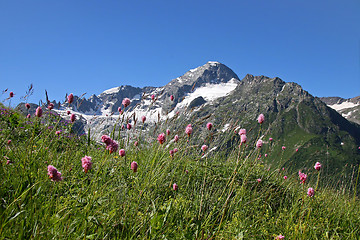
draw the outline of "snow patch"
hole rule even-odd
[[[356,107],[360,105],[360,104],[355,104],[351,102],[343,102],[340,104],[327,105],[337,111],[343,110],[344,109]]]
[[[102,94],[111,94],[115,93],[119,91],[120,87],[115,87],[104,91]]]

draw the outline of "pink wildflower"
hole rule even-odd
[[[151,95],[151,99],[154,100],[155,99],[155,95]]]
[[[142,116],[142,119],[141,117],[143,124],[146,120],[146,116]]]
[[[260,178],[258,178],[257,181],[259,183],[263,180]]]
[[[12,98],[14,95],[14,93],[12,92],[9,93],[10,98]]]
[[[178,152],[178,148],[175,148],[173,149],[174,153]]]
[[[282,146],[282,150],[285,150],[287,148],[284,146]]]
[[[71,113],[68,109],[67,114],[68,115],[72,114]]]
[[[208,122],[206,126],[208,130],[211,130],[213,126],[213,124],[209,122],[209,124]]]
[[[189,138],[193,130],[191,124],[190,124],[188,125],[187,126],[185,130],[186,134],[188,134]]]
[[[173,157],[174,153],[174,150],[171,150],[169,151],[170,157]]]
[[[8,140],[7,143],[9,146],[11,144],[12,140]]]
[[[37,117],[41,117],[43,112],[41,108],[42,107],[38,107],[36,110],[35,114]]]
[[[177,135],[174,136],[174,141],[177,142],[178,142],[179,138],[179,136]]]
[[[170,97],[171,102],[172,101],[174,100],[174,96],[172,94]]]
[[[125,155],[125,150],[124,149],[120,149],[119,151],[119,155],[122,157],[126,156]]]
[[[173,185],[173,190],[176,191],[178,190],[178,186],[175,182]]]
[[[121,115],[122,111],[121,107],[118,107],[118,111]]]
[[[102,142],[104,142],[106,145],[106,149],[110,151],[110,153],[115,152],[116,152],[118,148],[118,144],[108,136],[107,135],[103,135],[101,138]]]
[[[270,137],[269,140],[270,142],[273,141],[273,138]]]
[[[301,173],[301,171],[298,172],[300,180],[302,184],[305,184],[306,178],[307,180],[307,175],[303,173]]]
[[[31,116],[30,113],[29,115],[28,113],[27,118],[29,118],[30,120]]]
[[[59,136],[61,132],[60,131],[56,131],[55,134]]]
[[[157,140],[158,140],[160,144],[162,144],[166,141],[165,134],[166,133],[162,133],[158,135]]]
[[[262,124],[263,123],[265,119],[263,114],[261,114],[259,115],[257,121],[258,119],[258,123]]]
[[[134,145],[137,147],[138,145],[138,141],[135,141]]]
[[[72,93],[67,96],[68,102],[70,104],[73,102],[74,98],[73,94]]]
[[[205,152],[208,148],[208,146],[206,145],[202,145],[201,149],[203,149],[201,150]]]
[[[242,135],[246,135],[246,129],[240,129],[239,132],[240,137]]]
[[[167,136],[168,135],[170,135],[170,130],[168,128],[166,131]]]
[[[31,109],[29,108],[31,107],[29,103],[26,103],[25,106],[27,109]]]
[[[89,156],[86,156],[81,159],[82,163],[83,170],[86,174],[92,167],[92,163],[93,164],[91,160],[93,159]]]
[[[52,110],[54,108],[54,104],[53,103],[49,103],[47,108],[50,110]]]
[[[267,154],[263,155],[266,157],[269,155]]]
[[[129,103],[131,103],[129,98],[125,98],[122,100],[122,104],[123,104],[125,108],[131,104]]]
[[[276,238],[276,240],[281,240],[285,238],[284,236],[280,234],[280,236],[279,234]]]
[[[131,130],[132,126],[129,122],[127,125],[127,129],[130,130]]]
[[[247,140],[247,136],[244,134],[240,136],[241,140],[242,145],[244,142],[245,144]]]
[[[70,119],[72,123],[75,122],[76,118],[76,115],[75,114],[71,114]]]
[[[258,148],[261,148],[263,144],[262,140],[260,139],[259,139],[256,144],[257,149]]]
[[[288,177],[286,176],[285,176],[283,177],[285,181]]]
[[[48,173],[49,177],[51,180],[57,182],[55,181],[60,181],[64,179],[61,176],[61,172],[58,172],[56,168],[54,166],[50,165],[48,167]]]
[[[133,172],[137,172],[138,165],[137,162],[133,161],[131,164],[131,169]]]
[[[321,168],[323,166],[318,162],[317,161],[314,167],[318,172]]]
[[[309,197],[313,197],[315,193],[315,190],[312,188],[308,188],[307,194]]]

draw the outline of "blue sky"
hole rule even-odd
[[[18,102],[32,82],[35,91],[29,102],[37,102],[45,99],[44,90],[48,91],[50,99],[63,100],[66,93],[82,94],[87,93],[86,97],[120,85],[145,86],[163,86],[171,80],[182,75],[188,70],[204,64],[208,61],[218,61],[228,66],[242,79],[247,73],[281,78],[287,82],[297,82],[306,90],[316,96],[340,96],[346,98],[360,95],[360,1],[356,0],[335,1],[331,0],[256,0],[190,1],[186,0],[118,1],[68,1],[34,0],[28,1],[0,0],[0,75],[1,91],[7,88],[15,93],[14,103]],[[8,96],[0,95],[0,101]]]

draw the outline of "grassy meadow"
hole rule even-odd
[[[332,187],[336,179],[325,181],[321,178],[322,170],[313,168],[306,170],[301,183],[298,172],[288,172],[286,166],[282,169],[271,168],[264,162],[265,154],[271,154],[272,149],[266,144],[257,147],[255,142],[247,142],[236,146],[227,154],[223,154],[220,148],[215,151],[211,136],[214,130],[223,126],[214,126],[209,130],[206,123],[200,125],[189,122],[192,128],[202,128],[206,136],[201,143],[195,139],[190,128],[175,132],[167,130],[166,122],[158,126],[152,137],[145,137],[141,130],[146,128],[139,115],[136,125],[119,130],[126,134],[119,135],[117,131],[110,132],[107,137],[94,139],[90,133],[80,136],[74,132],[72,121],[62,119],[55,113],[43,107],[43,113],[27,117],[2,105],[0,115],[0,239],[360,239],[360,206],[357,194],[348,188],[336,189]],[[123,125],[128,123],[125,110],[118,124]],[[259,132],[252,131],[247,134],[261,136],[261,127]],[[358,184],[358,172],[352,184]],[[174,140],[176,134],[179,141]]]

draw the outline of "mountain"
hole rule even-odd
[[[330,107],[337,111],[338,112],[344,117],[350,121],[360,124],[360,96],[357,96],[357,97],[346,99],[339,97],[321,97],[320,99]]]
[[[64,117],[68,118],[66,111],[70,110],[76,114],[82,126],[78,127],[86,132],[90,129],[91,137],[98,140],[102,134],[114,134],[117,138],[138,139],[140,134],[142,139],[154,139],[159,133],[164,132],[167,128],[171,130],[172,135],[177,134],[182,137],[186,137],[184,131],[186,125],[192,124],[194,133],[190,143],[196,146],[209,145],[208,155],[221,150],[224,154],[237,154],[240,138],[237,132],[239,128],[247,128],[248,144],[245,151],[253,150],[254,144],[259,138],[263,140],[264,146],[259,152],[262,160],[274,168],[280,168],[285,167],[288,171],[309,170],[317,160],[324,165],[323,177],[334,175],[347,179],[360,161],[359,147],[360,143],[360,125],[350,122],[333,109],[335,104],[358,105],[353,100],[331,99],[325,105],[326,99],[314,97],[297,84],[292,82],[286,82],[277,77],[255,76],[248,74],[241,80],[230,68],[218,62],[209,62],[204,65],[189,71],[162,87],[149,87],[139,88],[126,85],[107,90],[97,96],[93,95],[87,99],[83,97],[75,97],[74,103],[70,105],[63,103],[56,111]],[[262,124],[257,123],[256,119],[260,113],[264,113],[266,121]],[[205,126],[207,122],[212,122],[215,126],[210,135]],[[137,131],[120,130],[128,123],[132,124]],[[129,98],[132,103],[125,109],[121,102],[125,98]],[[146,116],[145,126],[140,122],[142,116]],[[117,111],[121,106],[122,115]],[[341,180],[340,184],[348,184]],[[287,148],[282,151],[282,145]],[[175,99],[170,99],[171,94]],[[269,138],[275,139],[270,142]]]

